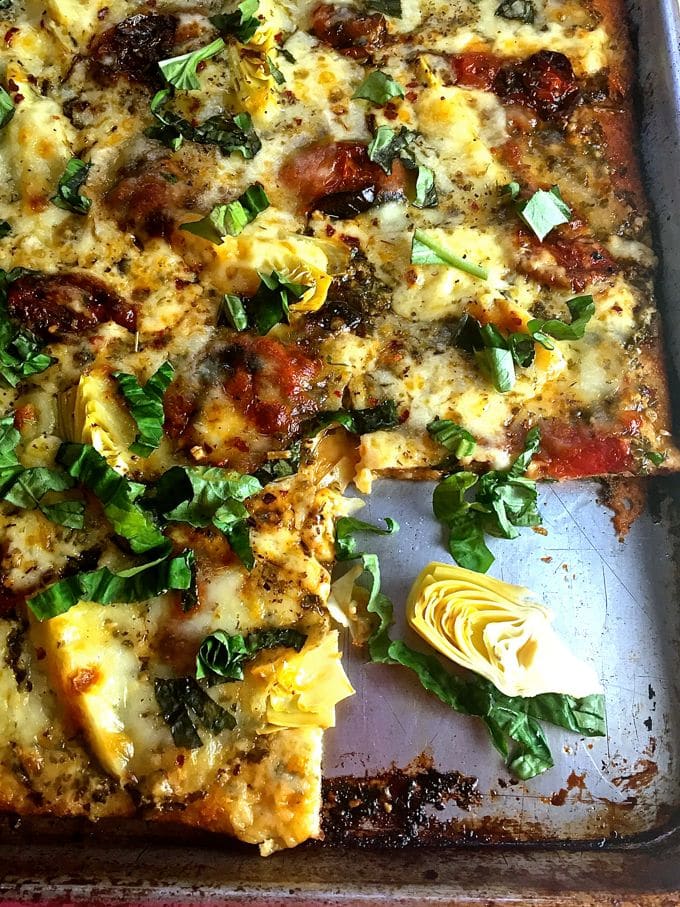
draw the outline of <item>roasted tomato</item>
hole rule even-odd
[[[336,217],[350,217],[368,208],[372,204],[403,193],[408,180],[405,169],[398,160],[394,162],[391,175],[385,174],[381,167],[369,160],[366,146],[360,142],[346,141],[327,143],[315,143],[298,150],[284,163],[280,173],[282,181],[298,193],[300,210],[309,211],[319,208]]]
[[[9,314],[46,341],[65,334],[86,332],[107,321],[113,321],[132,332],[136,330],[137,313],[135,308],[107,287],[103,281],[88,275],[76,273],[62,273],[53,275],[29,274],[18,279],[9,286],[7,304]]]
[[[162,77],[157,65],[159,61],[172,55],[178,21],[174,15],[141,13],[125,19],[95,38],[91,44],[89,52],[90,65],[94,76],[101,81],[110,81],[123,74],[132,80],[153,86],[162,84]]]
[[[451,58],[451,64],[456,76],[457,83],[464,87],[486,90],[492,90],[494,82],[502,64],[502,60],[493,54],[482,52],[469,52],[456,55]]]
[[[610,474],[620,474],[633,470],[634,464],[630,449],[630,439],[611,432],[600,431],[584,425],[567,425],[555,422],[546,422],[541,425],[542,440],[540,454],[536,461],[542,476],[559,479],[580,478]]]
[[[575,74],[568,58],[561,53],[543,50],[524,60],[504,65],[498,71],[493,80],[492,89],[498,96],[512,103],[522,104],[535,110],[543,118],[549,120],[558,120],[569,114],[579,98],[579,90]]]
[[[116,183],[106,195],[107,205],[122,230],[129,231],[142,240],[155,237],[169,238],[178,219],[178,213],[185,191],[184,175],[178,163],[169,158],[149,158],[139,159],[121,170]]]
[[[347,55],[356,58],[366,57],[373,50],[382,47],[387,38],[387,25],[385,17],[380,14],[362,15],[350,7],[322,3],[314,9],[311,19],[311,33],[320,40]]]
[[[617,264],[605,247],[595,239],[587,234],[575,235],[566,227],[559,227],[551,232],[542,242],[522,228],[518,234],[521,251],[519,269],[546,286],[559,286],[578,292],[582,290],[590,283],[595,283],[611,276],[617,272],[618,268]],[[548,251],[553,257],[558,267],[553,266],[542,259],[541,251]]]

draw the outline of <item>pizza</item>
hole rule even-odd
[[[462,567],[483,573],[492,565],[484,533],[509,538],[538,521],[534,480],[646,475],[679,467],[671,434],[649,217],[635,146],[630,47],[620,0],[319,0],[152,1],[6,0],[0,3],[0,221],[1,535],[0,804],[9,811],[98,818],[138,815],[228,833],[270,852],[319,835],[322,734],[335,723],[335,706],[354,692],[341,664],[339,623],[368,645],[372,660],[411,666],[449,705],[485,719],[497,747],[504,734],[533,752],[510,763],[522,778],[550,766],[535,721],[553,719],[539,688],[510,702],[528,730],[523,742],[494,722],[502,658],[484,680],[484,701],[387,637],[392,607],[380,593],[377,560],[358,549],[353,533],[372,529],[357,519],[349,484],[369,493],[375,477],[440,478],[433,509],[450,531],[449,551]],[[569,729],[603,734],[598,687],[584,709],[563,709]],[[331,592],[334,561],[357,561]],[[426,640],[439,633],[419,617]],[[517,598],[500,593],[505,614]]]

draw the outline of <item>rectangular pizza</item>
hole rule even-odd
[[[99,818],[139,815],[198,826],[258,844],[264,855],[320,835],[322,733],[334,724],[336,705],[354,692],[340,661],[343,622],[376,661],[410,666],[423,684],[458,710],[485,719],[497,748],[525,747],[510,765],[523,778],[550,767],[536,721],[556,719],[542,693],[560,697],[563,727],[603,734],[599,688],[575,690],[554,678],[522,686],[480,666],[479,650],[457,662],[485,679],[462,681],[385,636],[392,608],[380,595],[378,561],[356,547],[356,499],[344,494],[351,483],[367,494],[375,477],[441,478],[434,513],[449,526],[453,559],[480,575],[490,567],[484,534],[512,538],[521,526],[536,525],[535,480],[647,475],[679,467],[671,432],[648,209],[635,150],[632,55],[621,0],[148,0],[0,0],[0,689],[0,806],[8,811]],[[524,738],[498,723],[499,702],[523,718]],[[420,634],[446,657],[442,622]],[[335,560],[357,562],[331,593]],[[433,571],[421,583],[449,582],[449,572]],[[478,604],[474,575],[462,597]],[[502,614],[520,606],[508,592]]]

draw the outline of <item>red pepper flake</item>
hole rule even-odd
[[[9,46],[12,44],[13,40],[20,31],[19,27],[11,27],[6,31],[4,38],[5,43]]]
[[[384,108],[384,114],[387,119],[391,120],[395,120],[398,116],[398,112],[396,108],[392,105],[387,104]]]
[[[404,410],[403,410],[399,416],[399,420],[400,424],[401,424],[405,423],[408,419],[410,415],[410,410],[406,409]]]
[[[413,91],[408,91],[405,96],[407,100],[413,103],[417,100],[418,96],[417,92]]]
[[[325,230],[327,236],[332,237],[336,232],[335,228],[330,224],[327,224]]]
[[[100,21],[104,20],[108,16],[109,12],[109,7],[104,7],[98,12],[97,17]]]
[[[7,85],[8,91],[18,91],[19,86],[18,85],[14,80],[10,78],[8,81]]]

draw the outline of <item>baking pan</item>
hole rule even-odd
[[[590,741],[549,728],[555,768],[541,777],[519,784],[508,775],[480,723],[455,714],[421,690],[402,669],[366,664],[361,652],[347,651],[347,668],[358,694],[339,708],[339,727],[327,735],[325,763],[326,841],[262,860],[255,851],[215,836],[137,822],[101,822],[96,827],[68,821],[5,819],[0,830],[0,891],[8,902],[203,904],[255,903],[493,903],[680,905],[680,575],[680,480],[672,478],[650,480],[648,505],[623,544],[617,540],[596,482],[547,485],[541,489],[544,530],[494,544],[494,575],[532,587],[556,613],[556,625],[580,656],[596,665],[606,690],[609,737]],[[680,388],[674,376],[680,369],[680,56],[680,10],[676,0],[632,0],[629,5],[639,59],[639,98],[643,158],[661,258],[659,289],[677,418]],[[439,527],[431,515],[431,484],[378,482],[367,506],[367,518],[396,517],[402,525],[400,535],[374,543],[384,569],[384,588],[400,611],[412,579],[430,559],[446,559]]]

